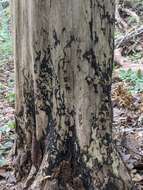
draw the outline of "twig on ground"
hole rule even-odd
[[[115,40],[115,47],[117,48],[121,47],[128,42],[143,34],[143,26],[142,26],[138,28],[133,30],[133,31],[128,33],[125,35],[123,35]]]

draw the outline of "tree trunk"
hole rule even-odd
[[[25,182],[20,189],[63,190],[131,190],[133,187],[127,172],[113,145],[112,136],[112,116],[111,93],[111,86],[113,55],[114,10],[114,0],[104,0],[102,1],[94,0],[13,0],[15,43],[16,92],[16,132],[17,136],[15,144],[14,166],[17,179]]]

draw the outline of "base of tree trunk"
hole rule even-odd
[[[24,164],[22,164],[22,168],[20,165],[15,165],[15,172],[18,181],[19,181],[15,187],[18,190],[76,190],[136,190],[136,189],[126,168],[119,156],[115,149],[114,150],[110,159],[112,159],[112,172],[111,169],[111,164],[103,165],[96,160],[95,161],[93,168],[87,167],[86,164],[81,157],[80,152],[74,152],[74,154],[69,154],[69,152],[64,155],[65,159],[61,159],[61,155],[59,155],[59,160],[57,163],[52,163],[48,165],[49,161],[50,154],[45,152],[40,164],[39,167],[35,165],[35,166],[30,163],[30,158],[28,154],[21,153],[21,160],[24,159]],[[73,146],[72,152],[75,151],[75,147]],[[77,157],[73,156],[77,154]],[[25,177],[23,174],[25,171]],[[54,158],[53,161],[54,162]]]

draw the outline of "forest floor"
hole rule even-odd
[[[129,1],[125,1],[121,4],[116,5],[116,25],[115,40],[114,63],[113,81],[112,88],[112,98],[114,115],[113,130],[113,136],[117,147],[126,166],[131,173],[132,178],[134,182],[140,186],[140,189],[143,189],[143,0],[131,0]]]
[[[14,136],[13,135],[13,129],[15,125],[14,122],[14,103],[15,99],[14,86],[14,68],[12,54],[12,42],[11,38],[10,19],[10,10],[8,1],[0,1],[0,166],[6,165],[6,161],[5,157],[11,148],[13,143]]]
[[[143,189],[143,0],[125,0],[123,4],[118,4],[116,11],[116,21],[115,44],[114,69],[113,76],[112,97],[114,113],[113,132],[113,137],[119,152],[126,166],[131,173],[132,178],[135,183],[139,185],[139,189]],[[7,156],[12,146],[14,139],[14,130],[15,126],[14,119],[14,104],[15,100],[14,85],[14,69],[12,55],[12,44],[10,34],[10,16],[8,4],[1,5],[0,1],[0,190],[3,180],[10,179],[11,183],[15,181],[14,178],[10,177],[8,161]]]

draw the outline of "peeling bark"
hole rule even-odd
[[[15,56],[16,78],[16,131],[17,135],[15,157],[15,170],[18,178],[25,181],[22,189],[67,190],[107,190],[111,189],[118,190],[131,190],[133,186],[128,173],[114,147],[112,137],[112,115],[111,92],[113,53],[114,11],[114,0],[103,1],[95,0],[51,0],[14,0],[13,3],[15,39]]]

